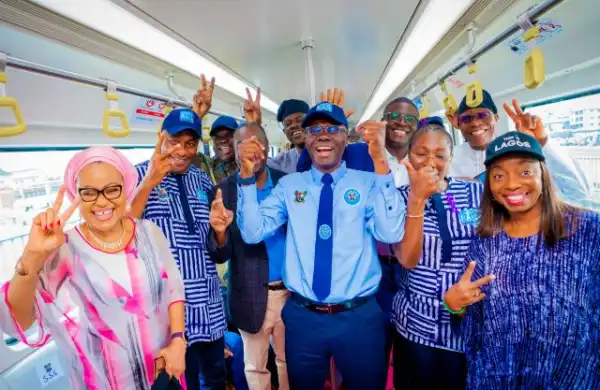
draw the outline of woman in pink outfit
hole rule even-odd
[[[129,219],[125,214],[137,182],[137,171],[120,152],[110,147],[92,147],[75,155],[66,167],[65,180],[52,207],[36,216],[25,249],[17,264],[13,278],[0,289],[5,305],[0,303],[0,328],[32,347],[43,346],[52,337],[63,354],[65,365],[73,389],[107,390],[149,390],[153,381],[155,358],[164,357],[168,374],[179,377],[184,369],[186,342],[184,334],[184,291],[178,268],[173,258],[166,239],[160,229],[150,221]],[[64,225],[78,207],[84,222],[67,232],[63,231]],[[39,336],[32,340],[23,333],[35,323],[40,327]],[[61,215],[60,211],[65,193],[72,203]]]

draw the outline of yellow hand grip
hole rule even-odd
[[[523,40],[526,42],[528,42],[533,39],[537,38],[540,34],[540,33],[539,29],[535,26],[533,26],[525,32],[523,36]]]
[[[467,85],[466,94],[466,103],[468,107],[473,108],[478,107],[483,101],[483,90],[482,85],[480,80],[475,80]]]
[[[12,98],[13,97],[0,96],[0,108],[8,108],[12,110],[14,116],[17,123],[12,126],[0,127],[0,137],[6,137],[19,135],[25,132],[27,127],[19,104],[16,99]],[[7,84],[7,74],[4,72],[0,72],[0,84]]]
[[[119,138],[128,136],[131,132],[131,129],[127,119],[126,114],[122,110],[118,109],[111,109],[109,108],[104,111],[102,123],[103,129],[104,134],[110,137]],[[117,118],[121,120],[122,129],[120,130],[110,128],[110,118]]]
[[[211,127],[209,126],[203,126],[202,130],[202,142],[207,143],[213,138],[210,135],[210,131]]]
[[[446,111],[449,115],[453,115],[457,111],[458,107],[455,99],[453,95],[451,94],[447,94],[443,101],[444,108],[445,106]]]
[[[478,67],[477,65],[473,63],[474,64],[469,65],[467,69],[468,74],[473,74],[477,72],[478,71]]]
[[[538,48],[534,48],[528,55],[525,60],[525,86],[529,89],[534,89],[540,86],[544,82],[545,78],[545,64],[544,57],[542,51]]]

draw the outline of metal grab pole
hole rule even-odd
[[[310,37],[302,42],[302,49],[306,54],[306,71],[308,80],[310,96],[310,107],[314,106],[316,103],[316,88],[315,83],[314,68],[312,54],[313,45],[314,41]]]
[[[14,57],[7,57],[7,66],[14,68],[44,75],[63,79],[101,88],[107,88],[108,81],[79,74],[34,63]],[[116,91],[148,99],[152,99],[166,103],[172,103],[179,106],[191,108],[190,102],[154,93],[143,91],[139,89],[119,84],[116,84]],[[218,116],[228,114],[211,109],[209,113]],[[233,116],[239,120],[243,119]]]
[[[511,36],[521,28],[517,21],[502,32],[486,42],[480,47],[472,51],[472,52],[467,55],[472,62]],[[541,3],[528,10],[527,13],[532,21],[532,23],[536,23],[539,19],[542,16],[556,6],[565,1],[566,0],[546,0]],[[468,65],[466,58],[457,63],[448,71],[438,78],[438,80],[444,80],[451,76],[464,67]],[[421,97],[434,88],[439,85],[439,81],[437,81],[432,83],[419,92],[415,97]]]

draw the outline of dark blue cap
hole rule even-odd
[[[483,108],[487,109],[491,111],[495,114],[499,113],[498,112],[497,108],[490,94],[485,90],[483,90],[483,100],[481,104],[476,107],[469,107],[466,102],[466,95],[462,100],[459,106],[457,111],[458,115],[459,115],[472,108]]]
[[[524,133],[515,131],[511,131],[500,136],[493,140],[488,146],[486,150],[486,155],[485,164],[487,168],[493,161],[502,156],[511,153],[526,154],[540,161],[545,161],[545,158],[541,144],[533,137]]]
[[[175,109],[168,114],[163,121],[161,129],[167,131],[169,135],[173,136],[185,131],[193,131],[200,139],[202,136],[202,124],[201,119],[193,110],[185,108]]]
[[[329,121],[339,125],[343,125],[348,127],[348,122],[343,109],[338,106],[328,102],[321,102],[315,106],[310,109],[306,115],[302,123],[302,127],[305,128],[315,121],[320,119]]]
[[[212,136],[220,130],[224,129],[229,130],[233,132],[238,129],[239,125],[236,119],[230,116],[225,115],[221,115],[213,122],[211,128],[210,132],[210,136]]]
[[[301,100],[294,99],[290,99],[282,102],[278,109],[277,114],[277,121],[282,122],[288,116],[292,114],[299,113],[307,113],[309,110],[309,105],[305,102]]]
[[[443,127],[444,127],[444,122],[442,118],[438,116],[434,116],[430,117],[427,117],[420,120],[419,120],[417,128],[421,128],[426,126],[430,124],[437,124]]]

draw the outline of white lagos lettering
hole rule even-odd
[[[509,140],[504,142],[499,146],[495,146],[495,151],[498,151],[503,149],[507,147],[518,146],[520,147],[531,148],[531,147],[530,143],[526,141],[524,142],[517,140]]]

